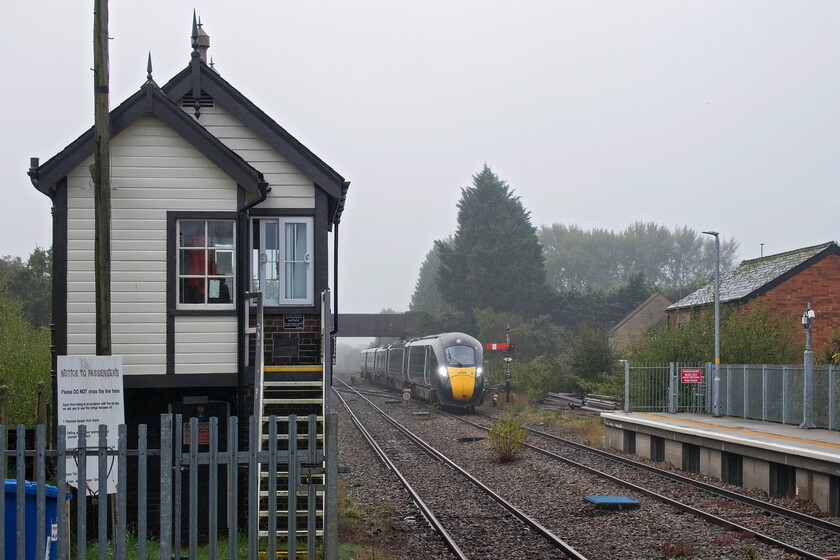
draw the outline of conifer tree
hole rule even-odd
[[[476,309],[492,308],[497,311],[509,311],[528,316],[549,312],[553,306],[553,294],[546,282],[544,257],[528,212],[509,186],[486,166],[473,177],[473,186],[463,188],[458,206],[458,227],[450,243],[435,242],[440,258],[438,277],[438,288],[444,301],[469,318]]]

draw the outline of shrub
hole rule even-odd
[[[509,416],[502,416],[493,423],[489,432],[489,441],[493,455],[493,460],[499,463],[505,463],[515,460],[524,449],[528,436],[527,431],[523,428],[522,423],[519,419]]]
[[[24,424],[28,427],[34,427],[36,418],[36,398],[38,381],[45,381],[48,400],[50,395],[50,333],[46,327],[34,329],[23,316],[21,304],[0,291],[0,380],[0,384],[9,385],[10,412],[9,417],[10,426]]]

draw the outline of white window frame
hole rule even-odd
[[[236,223],[234,219],[220,218],[211,217],[185,218],[176,218],[175,261],[176,265],[175,286],[176,310],[230,310],[235,309],[236,277],[236,264],[237,260],[236,253]],[[181,244],[181,225],[185,222],[203,222],[205,230],[205,243],[203,247],[189,247]],[[202,279],[205,283],[204,297],[206,302],[200,303],[181,303],[181,280],[191,278]],[[181,266],[181,250],[204,250],[203,260],[205,268],[203,275],[182,275]],[[208,245],[208,222],[229,222],[232,227],[233,237],[232,244],[211,246]],[[231,252],[231,272],[227,274],[209,274],[207,268],[209,257],[207,253],[212,250],[218,252]],[[223,278],[232,278],[228,291],[231,299],[230,303],[209,303],[210,281]]]
[[[254,274],[258,271],[259,283],[258,289],[264,294],[264,306],[306,307],[314,305],[314,219],[310,216],[294,216],[272,217],[259,216],[251,221],[252,241],[256,235],[259,239],[259,254],[253,246],[251,252],[251,267],[250,272],[252,286],[255,282]],[[304,224],[306,239],[304,252],[294,264],[305,267],[306,296],[301,298],[286,297],[287,277],[284,251],[286,247],[286,226],[292,224]],[[266,254],[270,235],[266,230],[268,224],[277,225],[277,237],[276,241],[277,253],[276,260],[269,260],[272,255]],[[275,267],[278,285],[270,290],[267,289],[267,274],[272,266]],[[259,259],[257,263],[252,261]]]

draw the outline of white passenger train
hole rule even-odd
[[[374,347],[362,351],[360,368],[362,376],[369,381],[400,390],[410,390],[413,395],[431,403],[472,409],[483,402],[484,388],[483,348],[479,341],[467,334],[454,332],[435,335]]]

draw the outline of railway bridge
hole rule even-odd
[[[402,339],[410,339],[421,335],[414,315],[410,313],[365,313],[357,314],[339,313],[337,324],[337,337],[398,337]]]

